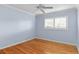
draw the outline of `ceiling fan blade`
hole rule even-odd
[[[48,6],[50,7],[48,7],[41,4],[40,4],[36,7],[39,8],[48,9],[52,9],[53,7]]]
[[[45,15],[45,11],[44,10],[40,8],[40,9]]]
[[[44,5],[40,4],[36,7],[39,8],[44,7],[42,6]]]
[[[41,8],[48,9],[53,9],[53,7],[43,7]]]
[[[41,4],[40,3],[37,7],[39,10],[45,14],[46,12],[45,13],[44,9],[50,9],[54,8],[49,6],[47,7]]]

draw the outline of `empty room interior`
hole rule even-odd
[[[79,50],[79,5],[77,4],[1,4],[0,7],[0,54],[78,54]]]

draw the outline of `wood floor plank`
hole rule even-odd
[[[77,54],[78,52],[76,47],[71,45],[64,44],[56,42],[46,41],[48,40],[38,39],[36,38],[27,42],[25,42],[21,44],[16,45],[11,47],[0,50],[0,53],[3,54]]]
[[[21,53],[25,54],[23,52],[14,47],[9,47],[11,48],[7,48],[1,51],[5,52],[3,53],[12,54],[23,54]]]

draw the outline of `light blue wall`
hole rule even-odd
[[[20,42],[24,40],[30,39],[34,37],[35,35],[35,17],[33,15],[26,13],[21,12],[12,8],[7,7],[0,5],[0,48],[6,47],[6,46]]]
[[[76,45],[77,41],[77,10],[74,8],[70,9],[54,12],[50,13],[45,15],[46,16],[42,15],[37,15],[36,18],[36,29],[37,31],[36,30],[37,37],[42,38],[46,38],[52,40],[58,41],[63,43],[67,43]],[[44,18],[48,18],[59,17],[60,16],[68,16],[68,30],[67,31],[59,30],[49,30],[44,28]]]
[[[77,41],[77,47],[79,52],[79,7],[77,7],[77,15],[78,23],[77,21],[78,29],[77,36],[78,40]]]

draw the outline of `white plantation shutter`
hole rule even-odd
[[[53,28],[54,27],[53,22],[54,24],[54,19],[45,19],[45,28]]]
[[[58,17],[60,18],[55,18],[55,28],[57,28],[66,29],[67,25],[67,17]]]

